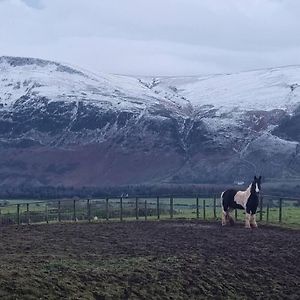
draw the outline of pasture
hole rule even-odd
[[[300,231],[264,225],[254,230],[246,230],[241,223],[233,227],[221,227],[220,223],[194,220],[174,220],[146,221],[136,221],[84,223],[62,223],[22,226],[0,226],[1,239],[0,244],[1,265],[0,272],[0,299],[300,299],[300,257],[299,253]]]
[[[180,219],[188,219],[219,220],[221,213],[220,201],[216,196],[212,197],[165,197],[113,198],[91,199],[68,199],[40,201],[28,200],[4,200],[0,201],[0,223],[7,224],[47,223],[73,221],[91,221],[95,218],[100,221],[103,220],[133,220]],[[269,224],[279,224],[291,227],[300,228],[300,199],[281,198],[272,196],[264,196],[260,202],[257,215],[257,219],[260,223]],[[243,210],[237,210],[231,213],[234,218],[240,221],[245,219],[245,215]]]

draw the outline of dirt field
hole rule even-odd
[[[192,221],[168,221],[152,222],[103,223],[99,224],[58,224],[0,228],[1,239],[0,244],[0,299],[300,299],[300,231],[268,227],[261,227],[256,230],[247,230],[240,226],[221,228],[220,223],[208,223]]]

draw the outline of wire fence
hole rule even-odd
[[[189,219],[216,220],[220,219],[221,213],[221,206],[220,199],[215,195],[211,197],[202,196],[194,197],[120,197],[92,199],[72,199],[58,200],[36,201],[16,200],[12,202],[8,200],[0,201],[0,222],[2,225],[11,224],[54,223],[52,222],[78,222],[82,221],[91,222],[115,220],[124,221],[122,220]],[[261,196],[256,218],[260,222],[295,225],[300,226],[300,198],[281,198],[269,195]],[[243,210],[235,210],[233,214],[237,221],[243,221],[245,217]]]

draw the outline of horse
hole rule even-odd
[[[233,219],[230,215],[230,211],[234,209],[244,209],[246,214],[245,221],[245,228],[257,228],[256,217],[256,213],[259,202],[259,198],[258,196],[261,189],[261,175],[258,179],[255,175],[254,180],[245,191],[238,191],[234,189],[229,189],[225,191],[221,194],[222,220],[222,226],[226,225],[228,222],[232,225],[235,225]]]

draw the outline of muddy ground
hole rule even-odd
[[[300,230],[291,230],[263,226],[258,229],[248,230],[239,225],[223,228],[217,223],[208,223],[192,221],[176,221],[144,222],[135,222],[86,224],[60,224],[23,226],[19,228],[9,226],[0,228],[0,299],[300,299]]]

